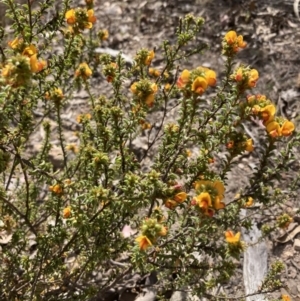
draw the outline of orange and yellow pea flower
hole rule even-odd
[[[64,219],[68,219],[71,215],[71,207],[69,206],[63,209],[63,217]]]
[[[267,123],[266,128],[267,132],[274,138],[282,136],[290,136],[294,130],[295,128],[293,122],[286,120],[284,121],[282,125],[281,125],[277,122],[273,120],[271,122]]]
[[[80,9],[71,9],[66,12],[65,17],[66,20],[69,25],[73,26],[77,25],[80,29],[89,29],[93,27],[93,25],[96,21],[96,16],[95,18],[93,9],[86,10]],[[82,12],[86,12],[83,15]]]
[[[238,36],[236,32],[234,31],[230,31],[225,34],[224,40],[228,48],[229,47],[234,53],[238,52],[239,48],[245,48],[247,44],[246,43],[243,39],[243,36],[241,35]]]
[[[63,189],[61,185],[60,184],[56,184],[52,186],[49,186],[49,190],[55,194],[59,195],[63,194]]]
[[[147,56],[144,62],[145,65],[148,66],[150,65],[155,55],[154,51],[152,50],[150,51],[149,51]]]
[[[143,235],[141,235],[136,238],[136,242],[138,242],[140,250],[144,251],[145,250],[149,247],[152,246],[152,243],[147,236]]]
[[[191,90],[195,93],[201,95],[204,93],[207,88],[208,84],[205,78],[203,77],[198,76],[193,82],[192,84],[192,88]]]
[[[184,70],[183,70],[180,76],[177,81],[177,86],[181,89],[185,88],[185,87],[189,81],[190,77],[190,72],[186,69]]]
[[[240,242],[240,238],[241,234],[242,233],[238,232],[235,234],[231,231],[226,231],[225,234],[225,238],[227,242],[227,243],[232,244],[238,244]]]

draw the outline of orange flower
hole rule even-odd
[[[92,75],[92,71],[89,67],[87,63],[83,62],[85,63],[81,63],[78,68],[75,72],[75,77],[81,77],[85,80],[91,76]]]
[[[66,219],[70,217],[71,215],[71,207],[69,206],[63,209],[63,218]]]
[[[190,72],[186,69],[184,70],[183,70],[178,80],[177,81],[177,86],[181,89],[183,89],[189,81],[190,77]]]
[[[242,69],[241,67],[237,69],[235,76],[235,80],[238,82],[242,81],[243,79],[243,67]]]
[[[43,60],[38,61],[40,60],[37,59],[37,54],[33,54],[30,58],[30,64],[31,70],[33,73],[37,73],[41,71],[47,66],[47,62]]]
[[[76,23],[76,18],[75,11],[76,10],[72,9],[68,11],[67,11],[65,15],[66,20],[69,25],[72,25]]]
[[[227,32],[224,38],[226,45],[224,48],[225,52],[226,52],[226,46],[235,53],[240,49],[238,48],[245,48],[246,46],[246,42],[243,41],[243,36],[239,35],[238,37],[237,34],[235,31],[230,31],[228,32]]]
[[[220,198],[218,197],[216,197],[214,203],[214,208],[217,210],[225,208],[225,203],[220,201]]]
[[[234,235],[235,234],[231,231],[226,231],[225,234],[225,236],[227,243],[232,244],[236,244],[240,242],[240,237],[241,233],[239,232],[238,232]]]
[[[167,199],[164,204],[167,208],[172,210],[176,208],[178,204],[177,202],[171,199]]]
[[[199,77],[196,78],[192,84],[192,91],[197,94],[202,95],[205,91],[207,88],[208,84],[205,78],[199,76]]]
[[[287,136],[291,135],[295,128],[294,124],[293,123],[293,122],[287,120],[286,119],[281,127],[281,135],[283,136]]]
[[[148,52],[148,56],[146,58],[144,62],[145,65],[148,66],[150,65],[155,55],[154,51],[152,50]]]
[[[216,75],[215,71],[212,70],[206,67],[201,66],[196,69],[199,70],[203,72],[208,85],[211,86],[211,87],[216,85]]]
[[[197,204],[200,208],[205,210],[209,208],[210,207],[212,207],[212,203],[210,194],[207,192],[202,192],[202,193],[194,198],[195,199]]]
[[[149,240],[147,236],[143,235],[140,235],[140,236],[136,238],[136,242],[140,243],[139,244],[140,250],[144,251],[145,250],[150,246],[152,246],[152,244],[150,240]]]
[[[54,193],[58,195],[61,195],[63,193],[63,189],[61,185],[60,184],[56,184],[52,186],[49,186],[49,190]]]
[[[12,41],[9,41],[8,44],[12,49],[17,49],[19,46],[23,44],[23,39],[16,38]]]
[[[178,203],[181,203],[185,201],[187,197],[187,194],[184,192],[182,191],[178,193],[174,196],[174,200]]]
[[[248,197],[248,199],[246,203],[245,202],[244,207],[251,207],[253,205],[254,201],[252,197]]]
[[[249,152],[252,152],[254,150],[253,143],[252,139],[248,139],[247,141],[246,139],[245,146],[245,150]]]
[[[259,74],[257,70],[255,69],[251,69],[248,75],[248,86],[251,88],[255,87],[257,82],[259,78]]]
[[[268,122],[266,128],[267,131],[271,137],[275,138],[279,136],[280,136],[281,132],[281,129],[279,123],[275,121],[270,121],[272,122]]]
[[[93,9],[91,9],[87,11],[88,21],[90,24],[91,22],[90,26],[89,24],[88,27],[85,28],[92,28],[92,24],[94,24],[96,21],[96,16],[95,18]],[[107,33],[107,38],[108,36],[108,31]]]
[[[282,294],[282,296],[281,296],[283,301],[291,301],[291,300],[290,296]]]
[[[267,105],[259,110],[261,118],[263,119],[263,123],[266,124],[267,124],[274,119],[274,116],[276,112],[276,107],[272,104],[268,105]]]
[[[33,55],[37,54],[37,50],[35,46],[31,44],[32,45],[30,45],[23,50],[22,55],[29,57],[33,56]]]
[[[236,32],[234,31],[230,31],[226,33],[224,38],[228,45],[232,45],[236,42],[237,36]]]

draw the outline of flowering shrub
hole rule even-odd
[[[207,297],[218,284],[230,279],[235,270],[234,258],[238,258],[247,246],[242,240],[240,227],[251,228],[253,221],[252,214],[242,219],[239,214],[241,209],[261,212],[290,198],[297,179],[283,193],[280,189],[280,175],[293,161],[293,148],[300,141],[293,122],[276,115],[276,105],[264,95],[254,93],[251,89],[258,85],[259,71],[242,65],[235,68],[235,54],[247,45],[233,30],[227,33],[222,42],[225,59],[224,73],[202,66],[188,71],[182,60],[206,49],[206,45],[199,45],[192,50],[186,46],[199,33],[204,21],[189,14],[181,20],[175,46],[166,40],[159,50],[164,59],[164,66],[154,67],[156,52],[149,49],[138,50],[133,64],[128,67],[120,54],[117,58],[94,53],[94,48],[109,36],[106,29],[98,29],[92,1],[87,1],[84,8],[70,6],[70,1],[63,1],[61,12],[51,21],[45,24],[40,21],[50,8],[51,1],[46,1],[34,9],[29,4],[20,6],[10,0],[3,0],[7,7],[7,17],[12,19],[13,36],[2,51],[0,106],[1,121],[0,142],[0,168],[3,178],[0,189],[1,222],[0,227],[1,244],[0,289],[1,300],[88,300],[95,295],[104,296],[112,288],[134,272],[145,274],[156,269],[158,276],[158,295],[163,296],[168,289],[180,289],[187,286],[195,294]],[[230,196],[225,190],[230,180],[228,173],[245,152],[256,152],[258,159],[257,166],[245,187],[239,187],[238,196]],[[64,130],[64,109],[72,102],[76,90],[86,91],[88,112],[80,114],[73,120],[78,129],[73,135],[78,138],[76,143],[70,141]],[[262,227],[266,235],[278,227],[286,228],[293,218],[284,212]],[[112,92],[106,96],[93,83],[93,75],[99,71]],[[258,122],[263,130],[258,147],[243,125],[248,124],[254,127]],[[58,141],[62,159],[59,167],[48,158],[54,140]],[[273,289],[280,286],[274,275],[281,270],[277,264],[261,289]],[[37,129],[43,132],[41,146],[36,154],[29,153]],[[133,148],[135,139],[145,135],[148,141],[142,154]],[[52,55],[51,50],[58,37],[63,45],[63,53]],[[175,99],[176,119],[168,119],[169,105]],[[164,114],[156,118],[158,110]],[[104,276],[96,279],[95,273]],[[261,204],[258,210],[253,204]]]

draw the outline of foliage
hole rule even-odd
[[[240,227],[251,227],[252,213],[245,218],[240,218],[240,210],[244,208],[250,212],[263,211],[285,201],[292,195],[296,180],[284,192],[280,190],[280,174],[289,171],[289,164],[294,161],[293,147],[299,144],[299,135],[294,133],[294,123],[276,116],[276,106],[264,94],[246,95],[255,87],[259,77],[258,71],[247,66],[234,67],[234,59],[237,52],[247,46],[242,37],[231,31],[223,38],[224,69],[218,76],[214,70],[201,66],[192,70],[184,69],[184,59],[201,52],[208,47],[203,44],[191,48],[189,44],[201,30],[204,20],[190,15],[181,20],[176,34],[178,42],[165,41],[157,51],[146,49],[138,50],[133,64],[127,64],[121,54],[116,57],[96,54],[95,49],[108,35],[107,29],[97,29],[97,20],[93,10],[93,1],[87,1],[86,7],[77,8],[68,0],[62,1],[60,11],[45,24],[45,19],[54,4],[54,0],[43,0],[33,8],[30,1],[21,6],[12,0],[3,0],[7,7],[7,17],[12,21],[13,39],[4,28],[2,39],[10,41],[1,50],[2,58],[0,90],[0,169],[2,176],[0,199],[1,237],[0,300],[87,300],[96,295],[104,295],[116,284],[135,272],[145,274],[155,270],[158,276],[158,291],[163,296],[167,290],[189,286],[195,295],[207,295],[216,286],[229,280],[235,271],[235,261],[247,246],[240,238]],[[237,197],[227,197],[226,188],[230,180],[228,174],[243,155],[253,151],[259,158],[256,170],[249,176],[249,184],[240,188]],[[78,115],[76,120],[78,143],[71,143],[65,131],[64,113],[78,91],[85,91],[88,96],[86,103],[87,113]],[[262,135],[258,149],[245,129],[244,124],[254,125],[254,121],[260,124]],[[264,225],[265,234],[279,227],[287,227],[292,218],[283,212],[275,224]],[[110,88],[111,95],[104,95],[95,85],[97,72],[102,74]],[[59,166],[49,159],[54,140],[58,141],[62,159]],[[32,154],[33,137],[39,129],[43,133],[38,153]],[[144,150],[134,148],[134,142],[141,137],[148,138]],[[164,64],[161,68],[154,68],[153,63],[157,54],[162,55]],[[271,273],[263,285],[270,288],[276,273]],[[173,121],[168,116],[171,111],[177,112]],[[214,96],[206,96],[208,90],[213,91]],[[63,46],[63,52],[56,51],[58,46]],[[102,275],[101,279],[95,278],[95,274]]]

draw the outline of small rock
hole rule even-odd
[[[300,239],[295,239],[294,242],[294,248],[296,251],[300,251]]]

